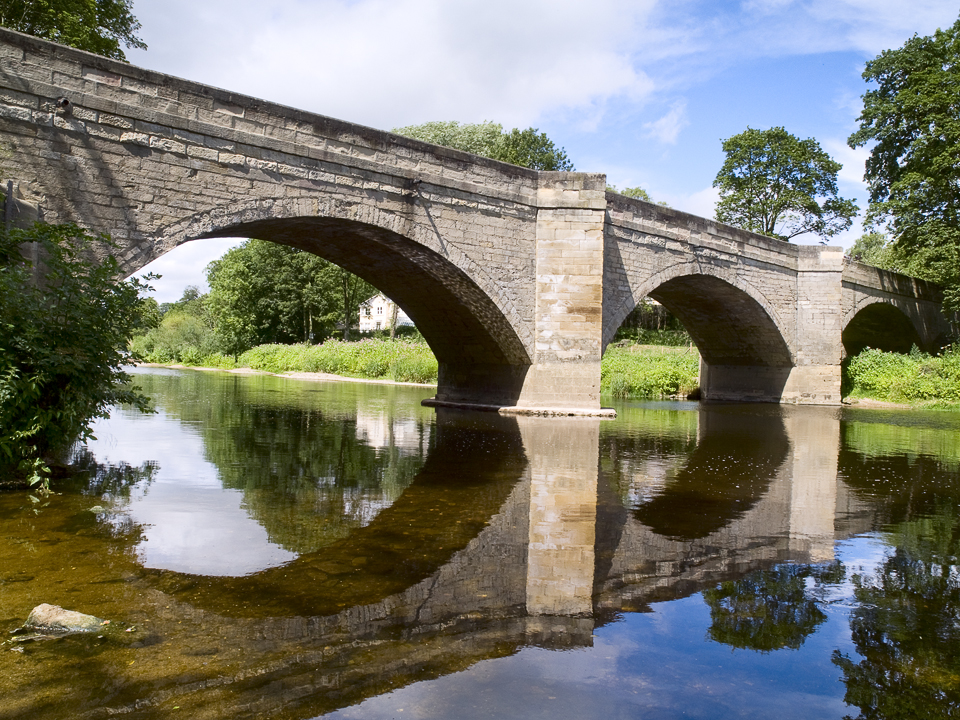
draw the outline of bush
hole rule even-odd
[[[44,481],[50,462],[76,442],[90,437],[93,418],[107,417],[110,406],[120,403],[133,403],[145,410],[147,399],[127,385],[130,378],[121,368],[129,359],[127,347],[140,316],[139,292],[146,288],[138,279],[119,281],[119,264],[111,254],[99,262],[90,258],[96,248],[108,252],[113,246],[107,235],[93,237],[75,225],[37,225],[26,231],[0,232],[0,475],[20,477],[32,483]],[[38,242],[41,262],[35,278],[33,265],[20,254],[21,244]]]
[[[872,349],[867,349],[844,363],[844,386],[850,390],[850,395],[889,401],[935,401],[960,402],[960,348],[953,346],[938,357],[919,352],[916,348],[908,355]]]

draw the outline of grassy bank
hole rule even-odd
[[[649,398],[686,396],[698,387],[699,369],[699,354],[695,347],[674,347],[650,345],[634,345],[626,347],[609,347],[603,357],[601,371],[601,393],[618,398]]]
[[[843,389],[845,397],[855,399],[863,398],[883,401],[907,403],[937,407],[960,407],[960,348],[954,346],[939,356],[932,356],[915,350],[908,355],[869,349],[844,362]]]
[[[351,377],[392,380],[402,382],[436,383],[438,363],[426,343],[403,340],[365,339],[355,343],[331,339],[320,345],[262,345],[247,351],[236,359],[220,354],[183,353],[180,362],[189,366],[226,369],[247,368],[277,373],[290,372],[308,372],[329,373]],[[627,347],[610,347],[604,356],[602,364],[601,393],[619,398],[634,397],[650,398],[684,396],[696,388],[698,382],[699,356],[695,348],[646,345],[635,345]],[[172,361],[165,356],[153,356],[146,354],[146,361],[167,364]]]
[[[427,344],[402,340],[366,339],[356,342],[347,342],[331,339],[320,345],[261,345],[245,352],[236,359],[220,354],[208,354],[201,357],[184,357],[181,363],[189,366],[227,369],[246,368],[276,373],[293,372],[330,373],[344,376],[375,379],[388,379],[400,382],[435,383],[437,378],[437,362]],[[144,358],[149,362],[170,362],[148,355]]]

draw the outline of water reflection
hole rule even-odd
[[[0,542],[0,584],[3,616],[21,620],[37,598],[134,624],[146,634],[126,648],[109,647],[85,637],[0,654],[0,689],[10,714],[35,717],[122,714],[137,718],[164,717],[177,710],[192,717],[393,717],[404,707],[404,717],[604,717],[610,715],[840,717],[858,705],[866,718],[909,697],[941,710],[954,701],[956,666],[958,486],[947,421],[913,429],[923,452],[909,451],[900,440],[891,454],[861,415],[820,408],[705,407],[689,404],[622,406],[618,421],[517,418],[418,408],[419,396],[394,389],[183,373],[143,376],[162,413],[147,419],[121,416],[93,449],[98,464],[111,457],[145,471],[94,472],[85,494],[65,492],[57,504],[24,521],[20,508],[0,496],[0,517],[7,539],[32,528],[33,550]],[[216,548],[216,573],[189,569],[206,544]],[[203,540],[187,531],[195,525],[220,536]],[[109,530],[121,516],[131,519],[125,534]],[[50,691],[52,677],[73,678]],[[109,513],[89,512],[99,502]]]

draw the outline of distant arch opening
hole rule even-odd
[[[921,339],[912,321],[897,307],[889,303],[875,302],[859,310],[842,331],[841,338],[845,353],[848,357],[856,355],[868,347],[891,352],[908,353],[914,345],[922,348]]]

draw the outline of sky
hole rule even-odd
[[[606,173],[608,182],[621,188],[642,186],[653,199],[704,217],[712,217],[717,195],[712,183],[723,162],[722,140],[748,129],[781,126],[801,138],[813,137],[843,168],[839,175],[840,195],[866,207],[866,187],[862,179],[867,149],[850,150],[845,140],[855,130],[867,85],[861,77],[866,61],[916,35],[928,35],[959,20],[956,0],[590,0],[301,0],[134,0],[133,9],[149,49],[125,51],[131,64],[382,130],[436,120],[495,121],[507,128],[536,127],[564,149],[578,171]],[[185,244],[144,269],[164,275],[153,283],[159,302],[177,300],[188,284],[206,289],[204,268],[238,240],[204,240]],[[848,248],[861,233],[860,221],[830,242]]]

